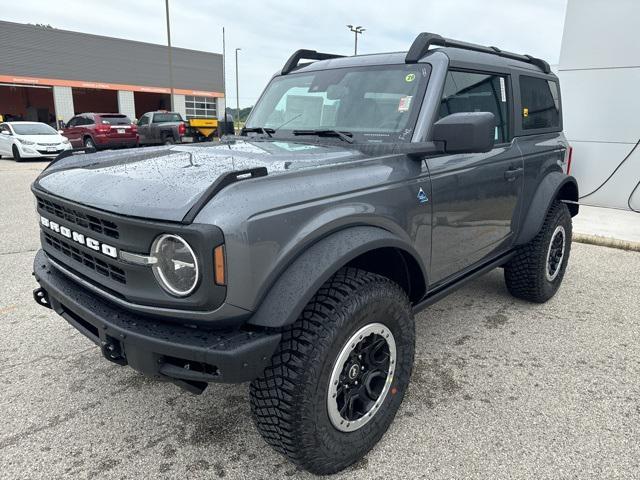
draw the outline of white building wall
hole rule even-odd
[[[75,113],[73,101],[72,88],[64,86],[53,86],[53,93],[54,107],[56,112],[57,120],[61,120],[66,123],[73,117]]]
[[[218,119],[225,119],[224,114],[226,110],[226,101],[225,97],[218,97],[217,100],[217,107],[216,105],[217,111]]]
[[[126,115],[132,120],[136,118],[136,114],[134,96],[134,91],[124,91],[120,90],[117,92],[118,104],[118,112]]]
[[[173,98],[174,111],[178,113],[182,116],[183,119],[186,119],[185,95],[181,95],[175,94],[174,93]]]
[[[637,38],[638,19],[640,19],[640,2],[636,0],[619,0],[612,2],[601,0],[568,0],[567,10],[558,72],[562,89],[564,130],[574,150],[571,171],[579,183],[581,203],[640,211],[640,96],[637,92],[640,85],[640,43]]]

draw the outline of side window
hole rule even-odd
[[[82,125],[93,125],[95,122],[93,118],[91,117],[83,117]]]
[[[441,101],[439,119],[454,113],[471,112],[490,112],[494,114],[496,121],[495,139],[496,143],[503,143],[509,141],[508,95],[506,77],[498,75],[455,71],[448,71]]]
[[[72,128],[76,126],[78,121],[78,117],[74,117],[70,119],[66,126],[68,127],[66,128]]]
[[[522,115],[522,128],[526,130],[555,128],[559,127],[559,103],[558,86],[556,82],[541,78],[526,76],[520,76],[520,84]]]
[[[144,115],[139,119],[138,124],[139,125],[145,125],[149,124],[149,117],[148,115]]]

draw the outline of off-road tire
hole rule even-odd
[[[355,268],[347,268],[341,270],[323,285],[308,304],[296,322],[284,331],[281,343],[261,377],[252,382],[250,388],[251,409],[257,428],[267,443],[300,467],[317,474],[335,473],[358,461],[378,442],[392,422],[405,394],[412,370],[415,345],[415,329],[411,306],[404,290],[387,278]],[[391,330],[396,343],[396,365],[392,384],[379,408],[369,421],[357,430],[350,432],[340,431],[332,424],[328,414],[327,398],[332,370],[339,354],[349,338],[364,326],[372,323],[381,323]]]
[[[18,149],[15,145],[13,145],[12,150],[13,158],[15,162],[20,162],[23,160]]]
[[[572,233],[572,222],[570,213],[566,205],[559,201],[554,201],[547,213],[541,230],[530,242],[518,248],[516,254],[504,267],[504,276],[507,288],[513,296],[529,301],[543,304],[555,295],[563,279],[570,254]],[[563,226],[565,239],[564,254],[557,275],[553,280],[549,280],[545,273],[547,266],[547,253],[555,230],[558,226]]]

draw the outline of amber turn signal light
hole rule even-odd
[[[214,280],[217,285],[226,285],[225,270],[225,254],[224,245],[220,245],[214,249]]]

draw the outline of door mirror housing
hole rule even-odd
[[[454,113],[442,118],[433,124],[433,141],[443,145],[444,152],[452,154],[457,153],[482,153],[490,151],[494,146],[496,122],[494,114],[489,112],[466,112],[464,113]]]
[[[11,133],[5,130],[3,130],[0,132],[3,136],[4,135],[10,136],[11,134]]]

